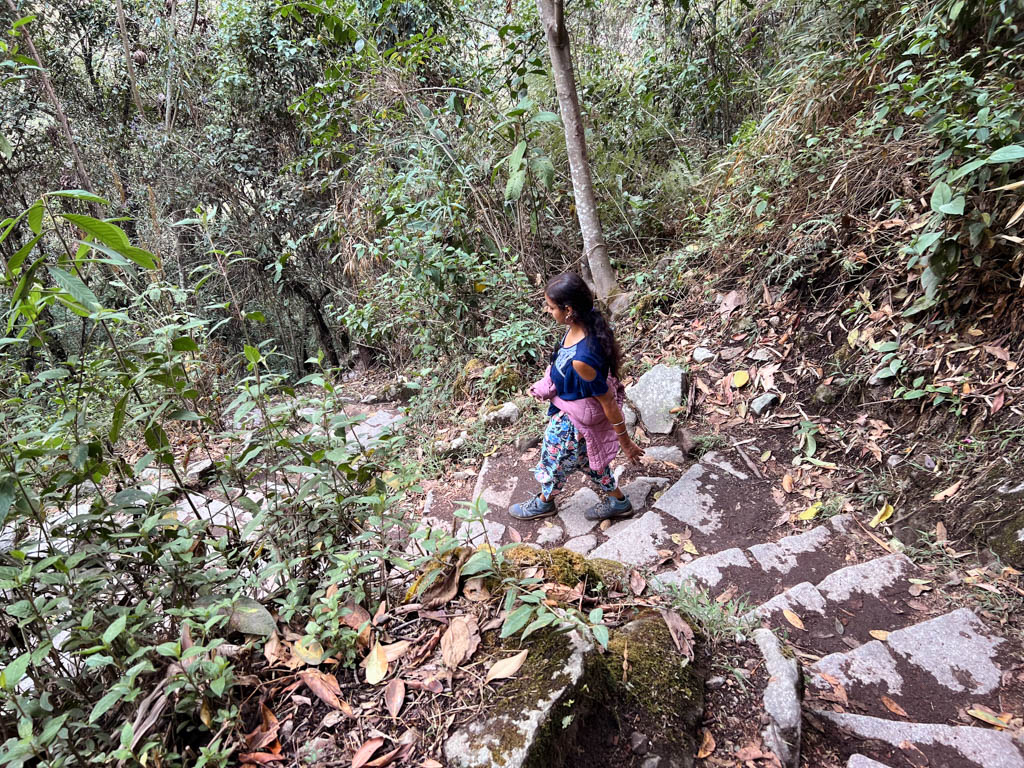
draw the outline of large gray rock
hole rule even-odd
[[[683,370],[678,367],[659,364],[646,373],[633,385],[626,389],[626,395],[636,406],[647,431],[660,434],[668,434],[674,426],[674,416],[670,411],[682,403]]]
[[[663,493],[653,507],[662,511],[705,534],[713,534],[721,527],[724,511],[717,507],[714,496],[706,489],[702,480],[706,473],[706,468],[699,463],[689,468],[676,483]]]
[[[844,602],[855,594],[866,594],[878,597],[888,588],[894,585],[915,569],[914,563],[904,555],[897,553],[867,561],[859,564],[845,567],[834,572],[820,582],[816,587],[827,600],[834,602]]]
[[[607,530],[608,540],[590,553],[592,557],[614,560],[632,566],[648,565],[658,559],[658,544],[668,536],[661,517],[656,512],[650,511],[637,519],[616,524]]]
[[[687,582],[692,582],[709,589],[716,587],[721,581],[727,568],[751,568],[751,563],[740,548],[731,548],[714,554],[701,557],[683,565],[676,570],[658,575],[655,579],[662,584],[669,585],[677,585]]]
[[[487,414],[483,417],[484,423],[490,425],[504,426],[511,425],[520,418],[520,410],[516,404],[512,402],[507,402],[498,409]]]
[[[817,715],[831,721],[840,727],[861,738],[879,740],[898,748],[906,741],[917,747],[927,755],[932,746],[943,748],[936,757],[941,757],[943,763],[927,763],[938,765],[975,765],[987,768],[1024,768],[1024,758],[1010,733],[985,728],[926,723],[905,722],[854,714],[817,711]],[[948,750],[953,750],[962,761],[953,762]]]
[[[762,628],[754,631],[753,636],[762,654],[769,679],[764,692],[763,700],[768,722],[762,734],[765,743],[779,758],[786,768],[797,768],[800,760],[801,722],[801,685],[800,668],[796,659],[784,655],[777,637],[770,630]]]

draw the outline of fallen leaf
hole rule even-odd
[[[669,630],[677,650],[686,658],[692,659],[694,655],[694,645],[695,639],[693,631],[689,624],[675,611],[660,609],[659,612]]]
[[[396,661],[404,655],[408,651],[411,646],[410,640],[403,640],[387,645],[381,646],[386,658],[389,663]]]
[[[937,543],[943,544],[948,541],[948,537],[946,527],[940,520],[936,525],[935,533]]]
[[[244,763],[255,763],[261,765],[268,764],[274,762],[285,760],[285,755],[264,752],[255,752],[251,753],[243,753],[238,756],[239,760]]]
[[[400,679],[396,678],[389,682],[385,690],[384,698],[387,709],[392,717],[397,717],[403,705],[406,689],[405,683]]]
[[[264,656],[267,662],[272,666],[278,663],[285,663],[289,660],[290,654],[287,648],[281,641],[278,632],[275,630],[268,638],[264,646]]]
[[[314,638],[307,639],[303,638],[292,644],[292,652],[297,657],[305,664],[313,666],[319,665],[324,658],[325,652],[320,642]]]
[[[735,388],[741,388],[747,384],[749,380],[749,373],[745,370],[740,370],[732,373],[732,386]]]
[[[702,759],[711,755],[714,751],[716,747],[716,742],[710,730],[704,728],[701,743],[697,756],[698,759]]]
[[[375,685],[383,680],[388,675],[388,661],[385,653],[379,643],[374,643],[367,657],[367,661],[365,673],[365,679],[368,684]]]
[[[471,556],[472,552],[469,547],[460,548],[456,561],[445,564],[442,575],[426,588],[420,597],[423,608],[429,610],[440,607],[456,597],[458,593],[458,586],[462,568]]]
[[[305,669],[298,674],[299,679],[319,698],[329,706],[350,716],[354,714],[350,705],[341,698],[341,689],[335,676],[316,669]]]
[[[823,505],[823,503],[819,501],[814,503],[796,517],[799,520],[810,520],[817,516]]]
[[[894,507],[887,502],[880,511],[879,510],[869,523],[870,528],[874,528],[891,517],[894,511]]]
[[[1009,361],[1010,358],[1009,351],[1005,348],[993,345],[983,345],[982,349],[989,354],[1003,361]]]
[[[421,765],[421,768],[444,768],[443,764],[435,760],[427,758],[429,759],[425,759]]]
[[[736,759],[742,761],[752,761],[765,758],[766,756],[760,747],[751,745],[750,746],[746,746],[736,751],[735,754]]]
[[[361,768],[366,765],[372,756],[384,743],[384,738],[380,737],[376,737],[370,739],[359,748],[353,756],[351,764],[351,768]]]
[[[886,708],[891,712],[902,717],[909,717],[907,713],[903,708],[890,698],[882,694],[881,701]]]
[[[890,633],[884,630],[870,630],[869,633],[870,636],[878,640],[883,642],[887,641]]]
[[[932,498],[932,500],[937,502],[946,500],[956,495],[959,489],[962,484],[963,480],[961,479],[945,489],[935,494]]]
[[[379,757],[372,760],[366,764],[368,768],[381,768],[388,765],[394,761],[406,747],[400,746]]]
[[[485,678],[485,684],[494,680],[507,678],[513,676],[520,668],[525,661],[529,652],[528,650],[524,650],[516,655],[499,660],[489,669]]]
[[[506,533],[508,536],[510,541],[514,543],[522,543],[522,537],[518,530],[510,526],[506,527]]]
[[[800,617],[792,611],[788,609],[784,609],[783,614],[787,621],[795,628],[805,631],[805,627]]]
[[[466,598],[474,602],[486,602],[490,597],[490,592],[485,586],[483,577],[475,577],[467,580],[463,587],[463,593]]]
[[[635,595],[640,596],[646,588],[646,581],[640,572],[636,570],[632,570],[629,577],[631,589]]]
[[[684,540],[681,546],[683,551],[695,556],[697,556],[699,553],[696,547],[691,540],[687,539],[688,540]]]
[[[368,647],[370,639],[370,624],[371,618],[368,612],[360,605],[352,599],[350,599],[340,607],[342,611],[348,611],[341,618],[343,623],[350,628],[359,633],[357,639],[358,643],[363,647]]]
[[[1002,729],[1006,727],[1007,723],[988,708],[976,704],[971,709],[967,710],[967,714],[988,724],[996,727]]]
[[[454,618],[441,638],[442,659],[447,668],[454,670],[467,658],[470,642],[470,632],[468,623],[465,617],[460,616]]]
[[[781,482],[783,490],[787,493],[792,493],[794,488],[794,482],[793,477],[789,474],[785,474]]]

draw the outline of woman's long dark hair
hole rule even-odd
[[[574,273],[563,273],[549,280],[545,288],[545,294],[562,309],[572,309],[574,315],[585,327],[588,335],[597,341],[608,363],[610,373],[619,379],[622,360],[621,350],[608,321],[595,306],[592,292],[583,280]],[[551,353],[551,362],[553,363],[561,344],[559,339]]]

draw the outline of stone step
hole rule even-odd
[[[900,721],[847,713],[842,714],[819,710],[812,713],[825,721],[827,737],[830,724],[842,734],[860,740],[873,740],[888,745],[899,765],[907,764],[926,765],[930,768],[1024,768],[1024,756],[1010,733],[978,727]],[[845,741],[839,734],[832,734],[831,743]],[[871,762],[859,765],[873,766]]]
[[[880,762],[859,754],[851,755],[847,763],[847,768],[889,768],[891,767]]]
[[[901,707],[913,721],[942,722],[956,717],[958,708],[980,703],[1001,710],[998,694],[1003,672],[998,662],[998,649],[1005,641],[988,633],[982,621],[969,609],[964,608],[891,632],[884,642],[873,640],[852,650],[828,655],[809,668],[809,694],[818,691],[833,692],[833,685],[820,674],[824,673],[841,684],[849,701],[849,709],[884,717],[893,715],[880,698],[884,695]]]
[[[735,547],[696,559],[676,569],[657,576],[657,581],[666,585],[678,585],[688,581],[716,596],[731,585],[737,587],[737,594],[755,602],[764,600],[797,583],[812,578],[822,578],[841,565],[844,559],[839,552],[828,552],[828,547],[847,532],[850,520],[846,514],[831,519],[828,523],[803,532],[785,537],[775,542],[754,545],[745,550]]]
[[[912,612],[904,609],[903,598],[908,597],[905,580],[917,567],[903,554],[891,554],[861,563],[841,568],[829,574],[816,585],[806,582],[793,586],[754,609],[753,615],[769,625],[787,632],[792,642],[804,647],[811,646],[817,652],[835,652],[844,651],[871,641],[870,630],[892,631],[911,623]],[[800,631],[783,613],[787,610],[796,615],[805,628]]]

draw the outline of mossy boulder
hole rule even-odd
[[[599,558],[586,559],[580,554],[562,547],[547,550],[525,545],[510,547],[505,553],[506,560],[518,567],[540,567],[545,569],[545,576],[547,580],[570,586],[574,586],[583,580],[591,590],[600,585],[613,588],[624,588],[628,579],[628,571],[624,565],[616,561]]]
[[[698,640],[696,662],[679,654],[660,615],[647,614],[612,632],[607,651],[573,633],[539,632],[523,643],[531,652],[516,679],[504,682],[484,694],[485,719],[477,719],[452,734],[445,745],[446,756],[452,768],[483,768],[490,765],[505,768],[571,768],[585,762],[589,768],[620,765],[621,745],[639,728],[650,740],[650,755],[660,757],[663,768],[690,768],[696,749],[696,732],[703,708],[703,692],[706,669]]]
[[[993,470],[980,486],[983,490],[965,514],[965,519],[975,529],[985,531],[987,535],[987,544],[1005,564],[1024,570],[1024,479],[1010,478]]]

